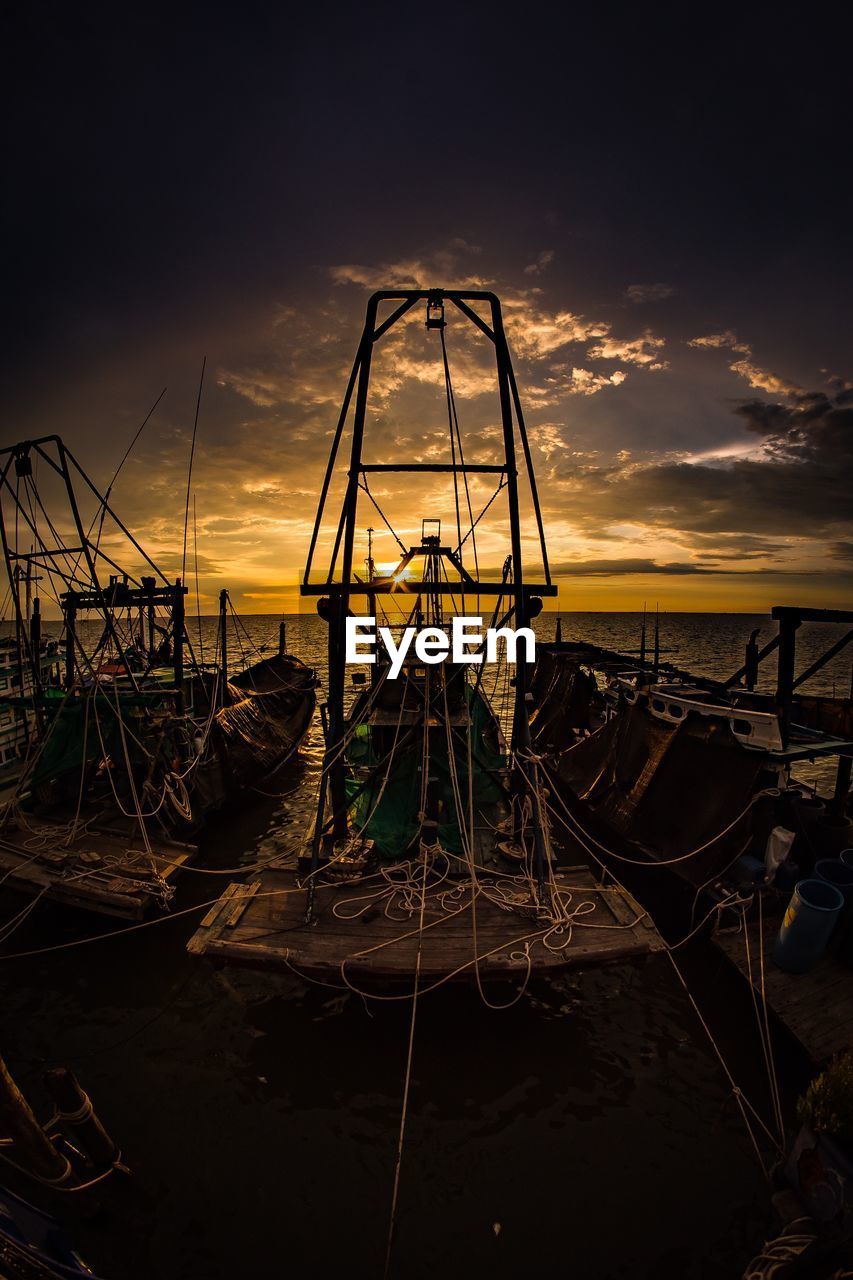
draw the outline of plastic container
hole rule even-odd
[[[842,893],[846,903],[853,901],[853,863],[848,865],[839,858],[826,858],[816,861],[814,869],[814,877],[833,885]]]
[[[826,806],[823,800],[817,794],[807,794],[802,792],[798,792],[793,797],[794,801],[798,806],[803,814],[808,816],[809,818],[821,816],[825,812]]]
[[[826,811],[825,803],[816,795],[807,795],[799,791],[792,791],[787,794],[787,799],[790,809],[786,822],[795,831],[797,836],[792,853],[795,860],[810,874],[816,855],[815,851],[823,847],[816,833],[817,828]]]
[[[795,887],[773,949],[772,958],[778,967],[789,973],[804,973],[811,969],[823,954],[844,905],[844,898],[840,890],[826,880],[811,878],[799,882]]]
[[[766,875],[766,867],[764,862],[750,855],[743,855],[737,859],[733,870],[735,880],[739,888],[746,889],[765,883]]]
[[[837,858],[841,850],[849,846],[853,837],[853,824],[847,817],[837,817],[826,814],[816,825],[813,837],[816,843],[816,847],[821,850],[823,856]]]
[[[805,878],[805,873],[799,865],[789,859],[780,865],[773,881],[774,887],[779,890],[791,892],[799,881]]]
[[[846,965],[853,967],[853,861],[849,864],[844,862],[841,858],[819,859],[815,865],[814,876],[835,886],[843,895],[845,902],[828,944],[828,950]]]

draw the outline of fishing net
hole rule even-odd
[[[395,752],[389,770],[379,764],[374,752],[369,725],[359,725],[351,739],[347,754],[348,764],[376,769],[367,785],[359,792],[362,783],[358,777],[347,778],[347,791],[356,827],[373,840],[376,853],[390,862],[403,857],[420,833],[419,813],[421,784],[422,740],[419,734],[411,745]],[[474,814],[496,804],[501,797],[500,771],[505,768],[506,760],[500,749],[496,721],[484,698],[469,688],[465,694],[471,713]],[[446,730],[442,727],[430,730],[429,757],[430,777],[436,779],[431,793],[438,796],[439,819],[436,836],[444,849],[459,854],[463,853],[463,843],[457,818]],[[467,732],[453,734],[453,760],[463,807],[467,807],[469,781]]]

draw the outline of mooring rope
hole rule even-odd
[[[418,938],[405,1071],[402,1103],[396,1155],[389,1224],[383,1277],[387,1279],[390,1274],[392,1254],[396,1225],[399,1190],[411,1083],[415,1032],[419,990],[426,892],[426,884],[429,861],[426,849],[423,849],[423,862],[424,866],[419,917]]]
[[[769,1023],[764,976],[764,953],[762,896],[758,892],[759,941],[759,967],[760,975],[758,985],[753,974],[753,966],[745,906],[741,913],[741,927],[747,966],[748,983],[769,1086],[771,1103],[779,1135],[780,1144],[785,1145],[785,1126],[772,1046],[772,1038]],[[761,1002],[759,1009],[759,993]]]

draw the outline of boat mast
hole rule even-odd
[[[653,670],[656,676],[658,672],[660,659],[660,642],[659,619],[659,604],[656,603],[654,634],[653,665]]]
[[[171,627],[177,704],[182,707],[185,643],[192,657],[192,645],[185,633],[184,587],[180,579],[169,581],[113,509],[107,495],[102,494],[59,436],[51,435],[21,442],[0,450],[0,496],[14,504],[16,525],[20,518],[35,540],[36,549],[26,554],[10,546],[0,501],[0,536],[16,613],[16,626],[20,651],[38,666],[38,654],[33,652],[21,601],[21,563],[26,561],[28,587],[41,579],[30,567],[42,568],[48,580],[48,590],[62,611],[65,625],[65,687],[73,688],[78,668],[77,651],[83,664],[90,665],[93,655],[86,656],[78,642],[77,625],[80,611],[97,610],[105,624],[96,652],[109,641],[132,690],[139,688],[115,618],[119,610],[145,609],[148,614],[150,663],[154,655],[154,608],[158,605],[168,611]],[[53,538],[46,540],[36,521],[32,503],[43,511],[43,504],[34,482],[33,456],[62,484],[76,538],[75,545],[69,545],[56,533],[55,522],[48,521]],[[154,574],[139,580],[124,571],[103,548],[102,530],[107,517]],[[96,515],[86,530],[75,489],[78,482],[97,501]],[[99,570],[106,564],[114,572],[105,587]],[[14,465],[15,484],[10,479]]]
[[[508,598],[513,602],[501,625],[513,618],[515,628],[527,627],[542,608],[542,596],[556,596],[557,588],[551,581],[538,498],[524,420],[512,368],[499,299],[490,292],[431,289],[380,291],[369,298],[364,327],[342,407],[321,492],[301,590],[302,596],[320,596],[317,609],[328,625],[328,733],[312,859],[317,860],[328,786],[333,838],[344,838],[348,831],[344,755],[344,645],[345,621],[353,594],[366,596],[373,602],[378,595],[418,590],[437,599],[460,590],[450,581],[428,580],[415,583],[370,576],[370,589],[352,572],[359,488],[366,488],[371,473],[492,473],[507,491],[512,567],[512,581],[482,581],[471,576],[451,548],[439,549],[460,574],[466,595]],[[445,303],[450,303],[493,343],[502,428],[503,459],[499,464],[423,463],[364,464],[362,456],[373,350],[384,335],[418,303],[426,303],[428,328],[443,328]],[[532,757],[528,713],[528,664],[517,665],[511,746],[533,807],[533,823],[540,894],[544,892],[545,854],[536,760]],[[312,582],[311,571],[334,465],[355,391],[348,479],[325,580]],[[516,431],[520,439],[537,520],[544,582],[527,583],[523,564],[516,452]],[[378,308],[385,303],[395,304],[393,312],[380,321]],[[416,552],[402,546],[404,567]],[[428,579],[439,570],[426,568]],[[487,309],[488,321],[477,307]],[[372,564],[372,532],[369,557]]]

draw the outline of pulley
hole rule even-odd
[[[428,296],[427,305],[426,328],[441,330],[445,328],[444,307],[443,296],[439,293],[433,293]]]
[[[16,476],[20,478],[32,476],[33,472],[30,451],[30,445],[27,443],[15,447],[14,452]]]

